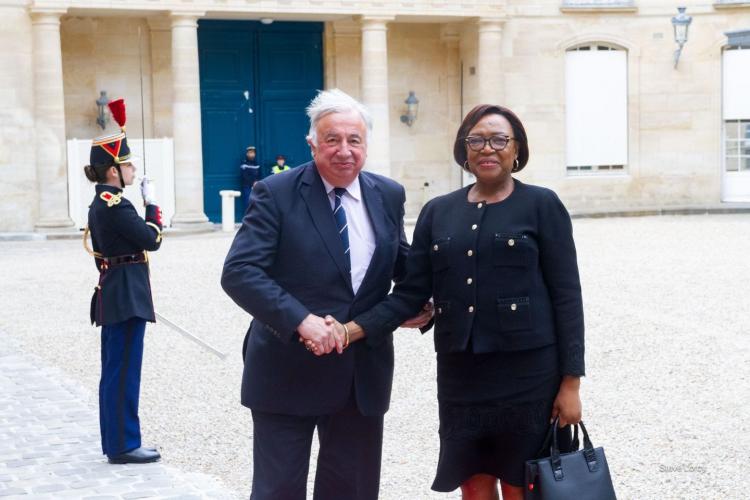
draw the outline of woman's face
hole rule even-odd
[[[120,163],[120,169],[125,186],[132,185],[135,179],[136,167],[132,163],[128,162]],[[109,171],[114,180],[116,184],[119,184],[119,178],[115,167],[112,167]]]
[[[509,139],[503,150],[497,151],[491,147],[490,142],[486,142],[479,151],[475,151],[466,144],[468,167],[480,183],[486,182],[495,183],[510,176],[517,156],[516,142],[510,139],[514,137],[511,124],[504,116],[497,114],[490,114],[483,117],[469,132],[468,137],[487,139],[496,136],[503,136]],[[495,145],[502,140],[495,139]]]

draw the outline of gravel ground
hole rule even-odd
[[[715,215],[630,218],[578,219],[574,221],[587,317],[587,375],[582,385],[585,418],[595,445],[604,445],[620,499],[746,498],[750,480],[744,469],[750,447],[750,309],[747,298],[750,275],[750,215]],[[140,404],[144,443],[158,443],[167,464],[216,476],[245,499],[251,482],[251,413],[240,406],[241,342],[250,319],[220,290],[219,275],[232,235],[213,234],[167,238],[161,251],[152,254],[152,278],[157,311],[230,354],[223,362],[160,324],[148,326]],[[0,242],[0,275],[2,279],[0,328],[22,347],[77,379],[90,390],[93,409],[99,376],[99,331],[87,324],[88,304],[97,273],[78,241]],[[381,498],[385,500],[459,498],[458,493],[440,494],[429,491],[438,456],[435,360],[430,339],[410,330],[396,334],[396,369],[392,405],[386,417]]]

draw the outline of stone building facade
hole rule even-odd
[[[69,210],[68,177],[83,165],[67,165],[68,140],[91,138],[101,133],[96,122],[99,90],[130,101],[128,135],[132,138],[172,138],[174,146],[174,227],[205,226],[203,144],[199,34],[204,21],[322,22],[322,84],[327,88],[338,87],[363,100],[372,110],[375,122],[367,168],[391,176],[407,186],[407,216],[415,217],[425,199],[460,187],[467,180],[452,159],[452,142],[463,115],[476,103],[500,103],[514,110],[526,124],[532,156],[520,179],[554,188],[573,212],[720,206],[726,203],[750,203],[750,40],[741,31],[750,29],[750,1],[684,1],[691,19],[689,37],[675,67],[672,19],[678,5],[665,0],[620,1],[542,0],[533,3],[514,0],[125,0],[0,0],[0,207],[0,232],[76,229]],[[418,118],[410,127],[402,122],[409,90],[419,98]]]

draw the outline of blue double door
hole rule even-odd
[[[207,21],[199,21],[198,34],[201,96],[204,199],[204,210],[211,221],[219,222],[221,217],[220,189],[240,189],[240,166],[244,160],[246,147],[257,147],[257,160],[262,168],[262,175],[268,175],[277,155],[283,154],[291,167],[310,160],[310,151],[305,139],[310,126],[304,110],[318,90],[323,88],[322,23],[277,22],[267,25],[250,21]],[[242,218],[244,205],[238,197],[236,208],[237,221]]]

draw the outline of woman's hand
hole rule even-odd
[[[560,388],[553,404],[552,413],[550,423],[559,415],[559,426],[572,425],[579,423],[582,417],[582,406],[579,393],[580,383],[580,377],[569,376],[565,375],[561,383]]]

